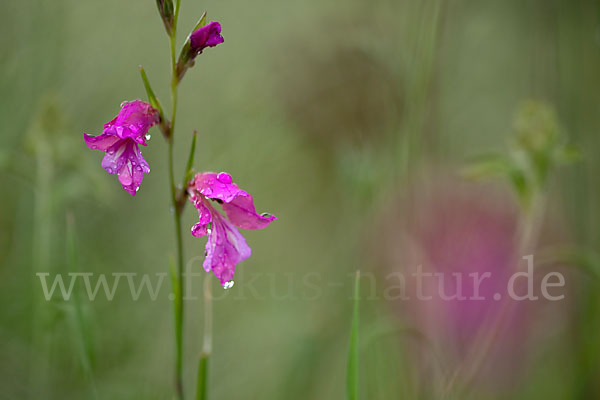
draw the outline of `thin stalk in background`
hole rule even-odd
[[[78,290],[74,290],[73,297],[74,309],[71,314],[71,317],[75,335],[79,344],[79,349],[78,353],[81,365],[84,375],[90,386],[90,398],[96,400],[100,399],[97,390],[92,366],[94,355],[89,323],[84,313],[81,296]],[[81,272],[77,258],[76,236],[75,225],[75,218],[72,213],[67,213],[66,218],[66,253],[67,263],[70,272]]]
[[[52,237],[53,215],[54,209],[51,198],[52,197],[51,188],[54,177],[54,165],[47,140],[42,127],[34,125],[32,133],[36,136],[37,144],[34,149],[36,166],[35,173],[34,219],[32,248],[33,252],[33,272],[49,272],[51,268],[50,263],[51,257]],[[32,347],[34,351],[29,366],[29,376],[30,398],[37,398],[40,390],[47,390],[46,394],[51,395],[51,388],[48,384],[50,372],[49,362],[51,355],[51,337],[53,331],[47,329],[51,317],[47,308],[42,306],[42,300],[37,290],[33,290],[32,297]]]
[[[358,270],[355,277],[353,312],[353,317],[351,330],[347,370],[347,400],[358,400],[359,384],[359,346],[358,341],[360,301],[360,273]]]
[[[430,109],[431,91],[436,72],[436,64],[438,60],[437,52],[439,44],[445,9],[446,0],[434,0],[430,2],[417,2],[421,21],[418,25],[418,34],[415,44],[413,61],[409,66],[411,77],[407,89],[407,97],[412,100],[406,104],[405,120],[401,129],[401,134],[397,135],[396,156],[397,164],[395,169],[403,180],[409,173],[409,169],[414,166],[415,161],[419,161],[422,150],[422,139],[425,134],[426,123]]]

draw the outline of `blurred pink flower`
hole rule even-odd
[[[122,102],[119,114],[112,120],[105,124],[102,134],[94,137],[84,133],[84,141],[90,149],[97,149],[106,153],[101,165],[110,174],[118,174],[119,180],[123,188],[131,195],[135,195],[143,179],[143,173],[149,173],[150,169],[137,144],[146,145],[146,134],[151,127],[159,122],[159,113],[147,103],[139,100],[135,100],[131,102]]]
[[[257,214],[253,202],[252,196],[233,183],[230,175],[224,172],[218,173],[207,172],[198,173],[188,185],[189,199],[198,211],[200,221],[192,227],[191,231],[194,236],[201,237],[208,234],[208,240],[206,246],[206,258],[203,265],[206,272],[212,271],[219,279],[221,284],[227,288],[233,278],[235,267],[238,263],[250,257],[252,251],[236,227],[247,229],[262,229],[269,225],[277,217],[266,214]],[[214,208],[209,200],[213,200],[222,205],[226,217]]]
[[[486,332],[502,311],[504,302],[495,296],[507,297],[507,281],[515,271],[517,262],[525,265],[517,243],[517,230],[518,214],[514,203],[507,194],[490,185],[478,185],[446,177],[434,178],[429,184],[422,181],[410,190],[385,213],[385,220],[377,228],[379,238],[376,251],[380,254],[388,272],[399,273],[405,278],[405,298],[393,304],[401,307],[417,329],[426,336],[451,370],[472,359],[474,347],[482,332]],[[530,351],[525,351],[530,336],[533,302],[515,302],[478,376],[480,382],[489,386],[508,388],[506,384],[518,378],[520,369]],[[489,274],[476,288],[472,273],[479,277]],[[415,273],[427,274],[419,284],[413,277]],[[418,298],[420,293],[428,299]]]

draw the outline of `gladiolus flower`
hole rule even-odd
[[[143,179],[143,173],[150,173],[149,165],[142,156],[138,144],[146,146],[146,135],[149,129],[159,122],[159,112],[148,104],[139,100],[129,102],[122,102],[119,114],[111,121],[105,124],[102,134],[94,137],[84,133],[84,139],[89,149],[98,149],[106,153],[101,165],[110,174],[117,174],[122,187],[132,195],[135,195]]]
[[[257,214],[253,202],[252,196],[233,183],[230,175],[224,172],[218,173],[207,172],[198,173],[188,185],[189,199],[198,211],[200,221],[192,227],[191,232],[196,237],[208,236],[206,247],[206,257],[203,266],[207,273],[211,271],[215,274],[225,288],[231,287],[236,265],[251,256],[251,250],[237,228],[250,229],[262,229],[269,225],[277,217],[267,214]],[[222,215],[209,200],[219,203],[227,216]]]

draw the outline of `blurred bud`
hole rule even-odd
[[[570,162],[577,158],[572,155],[576,154],[574,148],[565,144],[565,139],[561,137],[558,119],[554,110],[550,105],[541,102],[529,100],[521,104],[517,111],[514,123],[515,139],[517,147],[525,156],[527,163],[525,168],[530,170],[524,172],[534,179],[531,184],[540,187],[544,187],[550,172],[557,162],[561,163]]]
[[[162,19],[166,30],[169,35],[171,35],[174,21],[174,9],[172,0],[157,0],[157,7]]]
[[[519,145],[524,149],[528,151],[537,153],[546,151],[552,147],[556,142],[558,138],[558,123],[556,115],[552,107],[545,103],[530,100],[522,103],[518,109],[515,117],[514,126],[516,139]]]
[[[207,24],[206,23],[206,14],[205,12],[184,44],[177,63],[177,77],[178,83],[182,79],[186,71],[194,65],[194,61],[197,55],[201,54],[206,47],[214,47],[219,44],[224,42],[224,39],[221,35],[221,26],[219,22],[213,21]]]
[[[566,143],[566,139],[561,134],[556,114],[551,106],[542,102],[529,100],[522,103],[517,110],[514,121],[514,130],[512,147],[505,153],[484,155],[479,157],[464,171],[467,176],[475,178],[482,178],[492,176],[498,176],[507,180],[520,201],[522,208],[529,211],[546,186],[549,175],[555,166],[574,162],[581,158],[577,148]]]

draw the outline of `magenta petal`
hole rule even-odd
[[[270,222],[277,219],[274,215],[261,215],[257,214],[253,203],[253,199],[250,194],[244,193],[239,195],[229,203],[224,203],[222,206],[229,220],[235,225],[244,229],[262,229],[268,226]]]
[[[208,24],[194,31],[190,36],[190,50],[192,53],[192,59],[197,54],[201,53],[207,47],[213,47],[224,42],[224,38],[221,35],[221,24],[215,21],[213,21]]]
[[[84,140],[87,146],[91,149],[97,149],[105,152],[120,139],[117,137],[103,133],[103,134],[96,136],[91,136],[85,133],[84,134]]]
[[[199,216],[199,222],[191,228],[192,235],[196,237],[200,237],[205,236],[208,232],[208,225],[211,221],[211,216],[209,208],[206,206],[202,200],[197,200],[194,205],[197,208]]]
[[[102,161],[101,166],[110,174],[117,174],[122,167],[125,160],[122,156],[125,151],[127,147],[128,139],[119,139],[116,143],[107,150],[105,156]]]
[[[141,153],[136,142],[131,139],[121,139],[109,148],[102,162],[102,166],[109,174],[118,174],[120,183],[124,189],[132,195],[135,195],[142,181],[144,172],[148,174],[150,170],[148,165]]]
[[[209,172],[205,173],[200,173],[196,175],[193,185],[199,193],[210,199],[217,199],[227,203],[231,202],[236,197],[241,194],[247,194],[246,192],[240,189],[237,185],[233,183],[230,175],[223,172],[218,174],[216,173]]]
[[[123,139],[127,138],[131,138],[135,140],[139,143],[145,145],[145,136],[150,128],[159,122],[159,112],[150,105],[140,100],[135,100],[131,102],[122,102],[119,114],[112,120],[105,125],[103,133],[119,137]]]
[[[232,280],[235,272],[235,265],[251,256],[251,250],[244,238],[233,224],[211,207],[212,221],[212,225],[206,246],[206,258],[203,264],[205,270],[208,272],[212,271],[220,281],[221,285],[225,286],[228,282]]]

